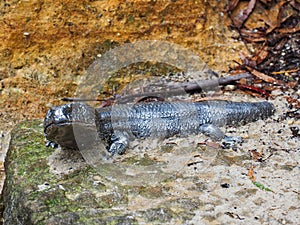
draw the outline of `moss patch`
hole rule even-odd
[[[57,150],[45,147],[42,124],[40,120],[35,121],[23,122],[16,126],[12,133],[12,137],[5,165],[7,177],[3,194],[5,211],[4,212],[4,219],[6,224],[95,224],[103,223],[106,224],[138,224],[138,221],[151,222],[171,222],[175,216],[177,221],[183,221],[187,218],[192,218],[190,212],[186,212],[181,209],[186,208],[180,202],[169,208],[169,204],[154,204],[150,207],[144,205],[146,201],[164,202],[164,199],[169,196],[170,187],[164,182],[159,184],[143,186],[129,185],[122,185],[116,182],[110,181],[101,176],[98,170],[88,165],[84,166],[65,175],[51,173],[48,157]],[[139,199],[144,199],[140,206],[131,200],[139,202]],[[70,155],[68,160],[72,160],[72,155]],[[174,210],[181,213],[180,214],[174,213]]]
[[[75,224],[80,223],[91,224],[97,218],[104,221],[107,216],[113,225],[113,218],[121,213],[119,211],[109,210],[101,211],[116,205],[126,203],[126,197],[121,188],[111,191],[103,183],[95,182],[94,178],[99,175],[94,169],[88,166],[80,171],[76,171],[68,175],[60,176],[50,173],[47,158],[55,150],[50,148],[45,147],[44,137],[42,130],[41,121],[22,122],[13,130],[10,147],[5,165],[7,176],[4,192],[4,202],[5,208],[4,217],[6,224],[17,224],[19,220],[24,224]],[[116,217],[116,220],[121,220]]]

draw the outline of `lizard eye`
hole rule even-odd
[[[65,115],[68,115],[72,113],[72,107],[65,107],[64,112]]]

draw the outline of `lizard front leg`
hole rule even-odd
[[[113,155],[118,154],[120,155],[125,153],[126,149],[129,145],[129,139],[127,134],[119,131],[115,131],[112,135],[111,137],[111,141],[112,143],[109,148],[108,151],[109,152]]]

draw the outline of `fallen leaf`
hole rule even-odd
[[[267,75],[263,73],[258,71],[255,69],[248,66],[245,67],[255,76],[263,80],[264,81],[269,83],[282,85],[283,83],[283,82]]]
[[[298,0],[291,0],[289,3],[292,7],[299,11],[300,11],[300,3],[298,2],[296,1]]]
[[[260,64],[262,61],[266,59],[269,54],[268,48],[267,46],[263,46],[252,58],[252,60],[253,60],[257,63],[255,64]]]
[[[254,167],[252,167],[248,170],[248,174],[247,174],[251,181],[255,182],[256,181],[256,177],[254,175]]]
[[[260,152],[255,151],[257,150],[249,150],[250,153],[253,160],[257,162],[261,162],[262,161],[262,157],[263,155],[262,151]]]
[[[295,108],[300,108],[300,100],[299,100],[295,98],[293,98],[289,96],[284,96],[284,97],[286,100],[290,105],[294,105]]]
[[[281,33],[295,33],[299,31],[300,31],[300,22],[298,22],[298,23],[295,27],[289,28],[281,28],[277,30]]]
[[[256,66],[256,62],[248,57],[242,52],[239,52],[240,59],[241,59],[244,65],[247,65],[251,67],[255,67]]]
[[[264,42],[268,39],[267,38],[265,34],[265,32],[249,30],[247,29],[241,29],[240,32],[241,35],[244,40],[250,43],[263,42]]]
[[[248,5],[245,10],[241,10],[239,13],[235,19],[234,17],[234,23],[238,28],[242,27],[242,26],[245,22],[253,10],[255,6],[256,2],[256,0],[250,0],[250,3],[249,1]]]
[[[265,23],[269,25],[269,27],[267,31],[266,30],[266,34],[270,33],[275,29],[280,26],[281,22],[282,24],[283,16],[283,12],[284,10],[283,5],[287,3],[284,1],[280,2],[279,2],[273,7],[269,10],[268,17],[265,21]]]
[[[239,2],[239,0],[230,0],[232,1],[228,1],[227,10],[230,11],[234,10],[237,6]]]

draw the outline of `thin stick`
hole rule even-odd
[[[117,97],[118,102],[127,102],[133,100],[134,98],[147,96],[151,96],[166,97],[180,95],[184,93],[189,93],[202,92],[203,90],[207,90],[211,88],[215,88],[220,86],[221,85],[225,85],[232,82],[237,81],[243,78],[248,78],[252,77],[252,75],[248,73],[243,73],[235,75],[226,77],[222,77],[218,79],[210,80],[203,80],[196,82],[187,82],[181,83],[178,85],[172,85],[168,87],[174,89],[172,90],[165,91],[149,92],[134,94],[118,98]]]
[[[207,90],[211,88],[215,88],[221,85],[225,85],[239,80],[243,78],[248,78],[252,77],[252,75],[248,73],[242,73],[236,75],[218,78],[219,79],[209,80],[203,80],[196,82],[187,82],[181,83],[177,85],[167,85],[168,88],[172,88],[172,90],[165,91],[149,92],[135,94],[114,98],[119,102],[123,102],[123,103],[134,100],[134,99],[138,97],[151,96],[166,97],[180,95],[184,93],[189,93],[202,92],[203,90]],[[66,97],[61,99],[63,101],[103,101],[112,100],[111,98],[102,100],[98,99],[84,98],[72,98]]]
[[[102,100],[98,99],[90,98],[77,98],[67,97],[63,97],[65,98],[61,98],[61,101],[75,102],[92,101],[106,101],[107,99]]]

